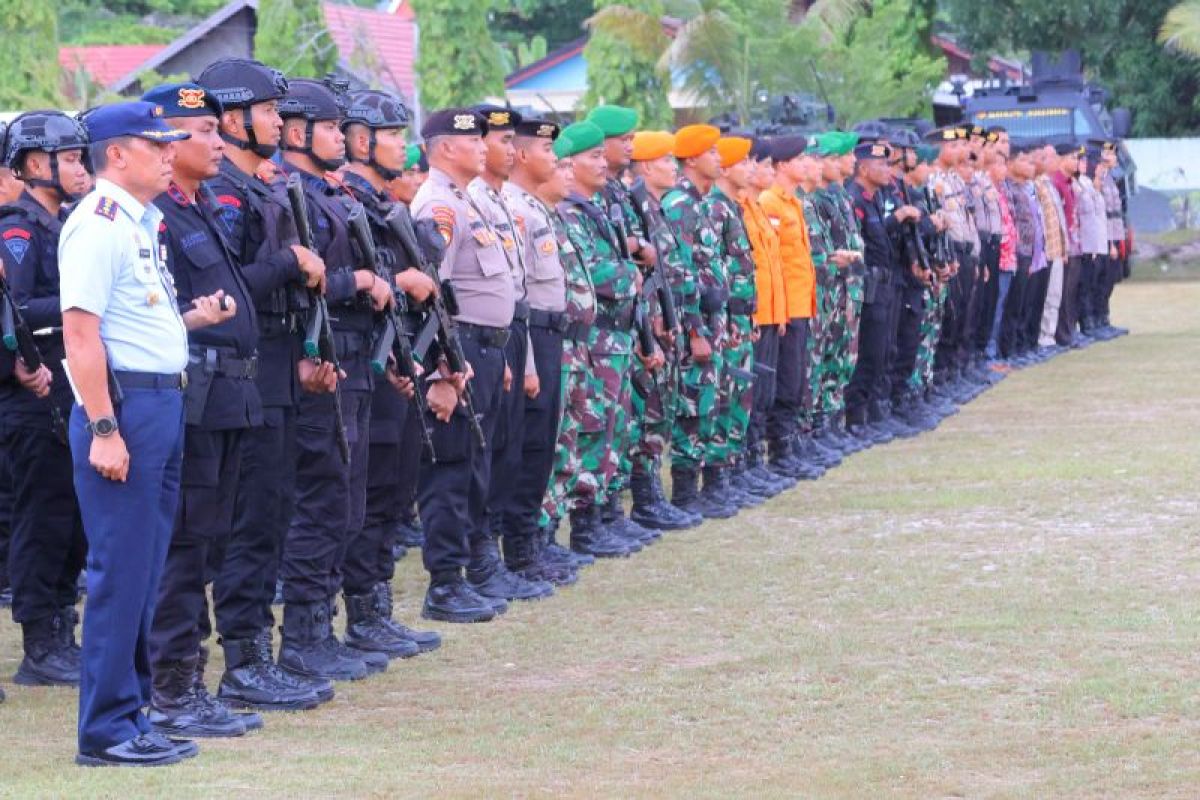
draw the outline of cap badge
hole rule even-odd
[[[475,117],[471,114],[458,114],[454,116],[453,126],[455,130],[462,130],[464,131],[475,129]]]
[[[204,89],[188,88],[180,88],[178,92],[179,97],[178,102],[178,106],[183,109],[196,110],[204,107],[205,93]]]

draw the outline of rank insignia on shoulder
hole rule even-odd
[[[98,201],[95,210],[95,214],[111,221],[115,220],[119,206],[115,200],[107,197],[101,197]]]

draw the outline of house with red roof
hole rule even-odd
[[[257,0],[230,0],[226,5],[167,45],[133,46],[65,47],[60,50],[60,64],[72,73],[82,70],[97,84],[109,91],[126,95],[137,95],[143,90],[142,79],[148,72],[163,75],[187,74],[194,76],[215,60],[225,57],[253,58],[253,42],[257,24]],[[338,53],[336,73],[354,86],[383,88],[399,94],[411,103],[415,95],[414,62],[417,37],[414,14],[405,0],[394,0],[389,9],[383,11],[332,2],[322,3],[325,24]]]

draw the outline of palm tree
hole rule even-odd
[[[1200,57],[1200,0],[1184,0],[1175,6],[1166,14],[1159,32],[1158,41],[1168,49],[1189,56]]]
[[[799,13],[802,26],[815,34],[822,43],[842,38],[857,17],[870,9],[870,0],[822,0],[791,2],[784,0],[668,0],[664,3],[665,19],[656,19],[644,12],[620,4],[604,7],[585,22],[589,29],[622,40],[644,59],[655,61],[660,74],[672,77],[675,85],[712,113],[731,111],[744,121],[750,118],[760,92],[795,88],[796,75],[808,68],[806,62],[810,54],[798,52],[790,35],[796,32],[791,23]],[[664,28],[674,28],[671,36]]]

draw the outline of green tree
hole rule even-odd
[[[592,33],[583,54],[587,62],[588,88],[579,111],[583,113],[594,106],[606,103],[623,105],[638,110],[642,128],[664,128],[673,126],[673,115],[668,98],[669,77],[659,62],[669,43],[662,29],[663,3],[659,0],[631,0],[624,4],[606,0],[595,0],[596,13],[586,23]]]
[[[422,107],[430,109],[481,102],[486,96],[502,95],[504,90],[504,70],[500,49],[489,33],[489,12],[494,0],[412,0],[412,6],[420,26],[419,54],[415,64]]]
[[[1141,136],[1172,136],[1193,132],[1200,128],[1200,62],[1159,46],[1157,39],[1168,13],[1178,0],[1107,0],[1102,4],[1087,0],[1059,0],[1051,4],[1040,0],[1009,0],[1003,3],[980,3],[973,0],[944,0],[944,11],[964,44],[978,53],[1019,53],[1034,49],[1056,51],[1072,47],[1081,50],[1088,73],[1109,91],[1114,105],[1130,107],[1134,114],[1134,134]]]
[[[1200,0],[1184,0],[1170,10],[1165,17],[1159,31],[1159,41],[1170,50],[1195,57],[1200,57]]]
[[[61,78],[58,60],[58,41],[56,13],[53,6],[40,0],[0,0],[0,39],[4,44],[5,53],[4,68],[0,70],[0,110],[16,110],[59,105],[61,97]]]
[[[929,53],[929,17],[922,15],[913,0],[875,0],[869,10],[843,18],[844,31],[824,22],[801,25],[786,50],[811,53],[820,84],[813,78],[809,86],[825,95],[836,110],[838,122],[843,125],[874,117],[929,116],[929,95],[946,71],[945,58]],[[800,72],[806,83],[814,71],[811,65],[809,70]]]
[[[257,14],[258,21],[254,43],[255,58],[279,69],[289,76],[320,78],[333,69],[337,62],[337,51],[325,25],[319,0],[259,0]]]

